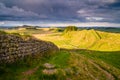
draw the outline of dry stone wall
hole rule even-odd
[[[5,62],[4,63],[8,62],[6,63],[14,62],[18,59],[24,58],[25,56],[29,55],[33,55],[40,54],[42,56],[47,55],[54,52],[58,50],[58,47],[52,43],[51,42],[47,42],[40,40],[38,40],[32,37],[23,38],[17,35],[9,34],[0,34],[0,63],[1,63]]]

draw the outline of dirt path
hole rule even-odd
[[[91,60],[88,61],[101,71],[105,74],[107,79],[110,80],[115,80],[114,76],[110,73],[101,67],[93,61]]]
[[[40,66],[38,66],[34,68],[26,71],[24,72],[22,72],[22,75],[26,76],[21,80],[28,80],[26,77],[31,75],[35,73],[39,67]]]
[[[36,73],[36,71],[39,67],[38,66],[34,68],[24,72],[21,73],[26,76],[29,75],[33,74],[35,71]]]
[[[115,80],[115,77],[110,73],[101,67],[92,60],[89,59],[89,61],[88,59],[89,63],[91,63],[93,65],[105,74],[107,79],[110,80]],[[71,44],[66,44],[71,46],[75,48],[73,49],[78,49],[80,47],[76,46],[75,46]],[[94,80],[95,78],[92,74],[88,73]],[[81,56],[82,56],[82,55],[81,54]],[[83,55],[83,57],[84,57],[84,56]]]
[[[87,73],[93,80],[97,80],[97,78],[92,74],[90,72],[87,67],[88,66],[84,66],[87,68],[85,68],[87,72]]]
[[[115,76],[113,75],[105,69],[101,67],[101,66],[94,62],[95,61],[89,58],[86,59],[88,59],[87,62],[91,64],[98,69],[101,73],[99,74],[104,74],[106,78],[106,80],[116,80]],[[84,64],[84,66],[86,70],[88,75],[92,78],[94,79],[92,80],[97,80],[97,76],[93,75],[88,68],[88,66],[85,66]],[[81,54],[78,54],[82,57],[86,57],[85,58],[87,57]],[[76,54],[77,54],[77,53],[76,52]],[[99,72],[98,71],[98,73],[99,73]]]
[[[88,58],[88,60],[87,61],[99,70],[104,74],[106,75],[107,80],[115,80],[114,74],[113,76],[111,73],[104,69],[96,63],[95,64],[94,60]],[[93,76],[93,75],[89,73],[89,75],[95,80],[97,79],[95,79],[96,77],[97,76]],[[81,57],[86,57],[83,55],[81,55]],[[88,69],[87,71],[89,72]],[[87,69],[87,68],[86,67],[86,69]]]

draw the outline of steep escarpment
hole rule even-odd
[[[120,34],[118,33],[114,33],[99,31],[91,29],[92,30],[84,30],[78,31],[74,31],[66,32],[68,33],[64,34],[64,37],[68,40],[70,45],[76,46],[77,48],[86,49],[94,50],[105,51],[119,51],[120,49]]]
[[[40,40],[35,39],[34,37],[26,36],[22,36],[18,34],[9,34],[1,32],[0,33],[0,63],[13,62],[14,62],[19,59],[21,59],[28,55],[33,55],[31,56],[36,55],[37,55],[37,54],[41,56],[43,56],[50,55],[58,50],[58,47],[52,43],[51,42],[47,42]]]

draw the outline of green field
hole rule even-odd
[[[5,64],[1,66],[0,67],[0,80],[120,80],[120,33],[114,33],[102,31],[95,30],[91,29],[92,30],[86,30],[72,31],[65,33],[61,32],[57,32],[48,30],[28,30],[30,31],[24,30],[4,30],[11,33],[17,33],[17,32],[21,34],[30,34],[35,37],[46,41],[50,41],[57,45],[60,49],[57,53],[49,57],[35,58],[34,59],[31,57],[25,58],[24,60],[11,64]],[[54,65],[54,68],[48,69],[43,65],[46,63],[50,63],[48,64]],[[45,70],[49,72],[55,72],[52,74],[48,74],[50,73],[45,74],[43,71]]]

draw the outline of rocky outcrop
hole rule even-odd
[[[18,59],[24,58],[25,56],[30,55],[35,55],[39,54],[41,56],[49,55],[57,51],[58,49],[58,47],[52,43],[51,42],[47,42],[33,38],[34,37],[27,37],[18,35],[10,34],[1,34],[0,32],[0,63],[1,63],[5,62],[4,63],[8,62],[6,63],[14,62]]]

